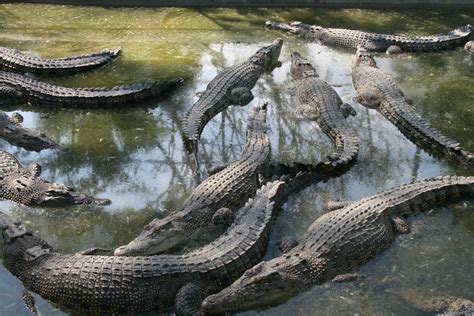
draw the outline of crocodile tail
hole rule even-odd
[[[199,132],[199,128],[194,128],[193,124],[190,120],[189,118],[190,112],[188,111],[182,120],[181,124],[182,128],[182,135],[184,146],[187,152],[193,155],[197,155],[198,150]]]
[[[338,130],[338,136],[333,138],[336,145],[336,150],[333,154],[328,157],[329,159],[330,167],[335,169],[344,167],[345,165],[349,165],[355,162],[358,156],[360,140],[353,129],[347,127]]]
[[[163,82],[154,82],[154,84],[152,90],[152,95],[156,96],[173,90],[179,86],[183,81],[184,83],[184,78],[181,78],[181,77],[176,79],[170,80]]]
[[[446,33],[423,37],[410,37],[398,36],[388,37],[387,40],[392,41],[393,44],[401,47],[403,51],[409,52],[428,51],[438,51],[464,45],[467,41],[472,29],[471,25],[466,25],[457,28]]]
[[[466,177],[462,176],[455,176],[449,175],[447,176],[443,176],[419,180],[419,181],[393,188],[382,194],[385,195],[399,192],[397,195],[403,198],[404,201],[410,201],[409,209],[413,212],[420,212],[428,209],[432,207],[432,205],[439,205],[451,200],[458,200],[465,197],[472,197],[474,193],[474,177],[470,176]],[[406,212],[407,208],[399,208],[387,208],[382,211],[384,212],[393,213],[402,212]]]
[[[474,153],[464,150],[462,150],[462,149],[458,151],[459,157],[462,163],[463,163],[469,167],[470,168],[474,170]]]
[[[112,49],[85,55],[52,59],[43,59],[41,58],[28,56],[14,49],[4,47],[0,47],[0,67],[24,72],[39,73],[46,73],[50,74],[57,73],[72,73],[94,68],[98,67],[107,63],[118,56],[122,50],[118,49]]]
[[[98,89],[100,95],[100,91],[104,91],[106,96],[103,101],[107,104],[124,104],[128,102],[135,102],[146,98],[152,96],[156,96],[164,94],[175,88],[178,84],[183,81],[182,77],[177,79],[163,82],[158,82],[151,80],[147,80],[140,82],[133,83],[120,86],[113,87],[109,92],[105,89]]]
[[[248,116],[247,123],[246,142],[242,151],[240,160],[250,160],[256,163],[261,163],[268,162],[270,158],[270,151],[271,153],[270,142],[267,133],[267,124],[266,120],[267,112],[267,103],[260,106],[252,108]]]

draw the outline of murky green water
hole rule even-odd
[[[112,248],[128,242],[155,216],[163,216],[180,205],[193,189],[191,162],[183,151],[180,129],[180,118],[196,99],[195,92],[202,90],[221,68],[243,61],[261,46],[280,35],[286,40],[281,58],[283,66],[260,80],[253,91],[257,98],[250,106],[231,108],[208,124],[202,136],[201,159],[205,168],[238,159],[244,140],[246,115],[250,107],[266,100],[270,102],[269,121],[274,160],[317,161],[331,151],[330,142],[315,126],[296,117],[293,111],[296,101],[289,83],[289,54],[295,49],[309,58],[324,79],[335,85],[344,101],[350,101],[354,93],[351,83],[350,64],[352,54],[309,43],[261,27],[265,19],[298,20],[330,26],[350,27],[381,32],[436,34],[459,25],[473,22],[474,12],[331,10],[263,10],[115,9],[81,8],[23,5],[0,5],[0,44],[49,57],[72,55],[118,46],[123,48],[123,56],[97,71],[49,81],[70,86],[110,86],[146,79],[161,80],[183,75],[187,83],[171,96],[133,108],[116,110],[76,110],[32,108],[26,105],[6,110],[21,110],[27,127],[38,128],[73,150],[69,155],[60,155],[53,151],[30,153],[2,142],[1,146],[18,157],[24,165],[34,160],[43,165],[45,179],[69,184],[85,192],[112,199],[113,205],[102,208],[78,207],[63,209],[24,209],[7,202],[0,203],[2,210],[19,217],[55,247],[65,252],[72,252],[95,246]],[[474,203],[464,202],[413,217],[413,233],[399,237],[390,249],[359,269],[368,277],[363,282],[317,286],[285,303],[258,313],[267,315],[388,314],[416,315],[419,311],[396,294],[414,291],[422,295],[453,295],[474,300]],[[275,223],[268,258],[278,254],[274,242],[285,235],[300,235],[323,211],[322,204],[332,198],[357,199],[414,179],[446,174],[467,174],[464,169],[432,157],[419,150],[378,113],[356,105],[358,115],[350,120],[362,140],[359,161],[348,173],[339,178],[315,185],[290,198]],[[378,56],[379,67],[394,75],[407,95],[414,99],[417,108],[433,125],[460,142],[469,150],[474,151],[474,57],[459,49],[440,53],[389,58]],[[28,315],[21,300],[21,284],[0,265],[0,315]],[[65,313],[36,296],[41,315],[57,315]]]

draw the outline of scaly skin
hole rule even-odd
[[[54,59],[44,59],[36,57],[32,57],[24,54],[14,49],[4,47],[0,47],[0,69],[9,71],[13,71],[25,73],[48,74],[67,74],[74,73],[99,67],[109,62],[120,54],[120,49],[108,50],[103,51],[86,55]]]
[[[54,142],[44,134],[21,126],[22,119],[21,115],[14,112],[11,119],[5,112],[0,111],[0,138],[1,138],[13,145],[18,146],[31,151],[40,151],[44,149],[58,149],[63,151],[67,150]]]
[[[316,41],[328,46],[333,46],[357,48],[359,46],[363,47],[371,51],[386,51],[388,54],[406,52],[428,52],[444,50],[464,45],[466,42],[472,30],[470,25],[462,26],[447,33],[443,34],[428,36],[412,37],[373,33],[347,29],[331,28],[324,28],[320,26],[305,24],[301,22],[295,22],[281,23],[270,21],[266,21],[266,27],[286,31],[312,41]]]
[[[259,186],[258,175],[269,161],[270,157],[270,143],[266,131],[266,105],[260,108],[253,108],[248,118],[247,139],[240,159],[203,181],[193,192],[181,208],[162,219],[156,219],[147,225],[142,233],[127,245],[115,249],[115,255],[147,255],[161,253],[196,238],[213,226],[213,218],[219,209],[226,208],[229,215],[240,207],[255,193]]]
[[[395,294],[399,296],[407,303],[415,307],[424,313],[450,315],[471,315],[474,311],[474,302],[468,299],[444,295],[435,295],[432,293],[429,294],[420,292],[419,289],[409,289],[403,288],[399,290],[388,289],[387,292]]]
[[[166,255],[142,257],[127,257],[75,254],[60,254],[44,241],[9,216],[0,212],[1,245],[3,249],[3,263],[8,270],[22,281],[25,287],[37,293],[46,299],[66,307],[91,313],[135,313],[169,308],[176,304],[177,314],[195,315],[198,311],[202,298],[218,291],[233,282],[246,270],[258,262],[265,253],[268,242],[273,215],[283,196],[282,190],[284,182],[276,181],[265,186],[242,208],[238,212],[234,223],[225,234],[208,245],[184,255]]]
[[[296,87],[300,104],[296,110],[309,120],[316,121],[322,130],[332,141],[336,147],[335,152],[329,156],[330,161],[325,163],[331,165],[330,168],[335,168],[355,161],[358,154],[360,141],[354,130],[348,125],[345,118],[349,115],[355,115],[355,111],[347,104],[343,104],[336,91],[326,82],[318,78],[317,72],[307,60],[303,59],[299,53],[295,52],[291,55],[291,75]]]
[[[281,303],[297,293],[305,290],[314,285],[323,283],[339,275],[349,272],[389,247],[397,234],[407,225],[400,216],[419,211],[428,206],[446,202],[447,198],[458,200],[462,197],[472,197],[474,192],[474,177],[464,177],[448,176],[424,180],[394,188],[350,204],[346,207],[324,214],[313,223],[297,245],[282,256],[259,264],[246,272],[230,286],[220,292],[205,299],[202,305],[203,311],[210,313],[219,313],[266,306]]]
[[[39,178],[41,171],[41,166],[34,163],[30,165],[28,169],[25,169],[14,156],[0,149],[0,199],[9,200],[22,205],[31,206],[54,206],[56,207],[69,205],[88,204],[106,205],[110,204],[110,200],[106,199],[99,199],[76,192],[71,188],[59,183],[51,183]]]
[[[183,119],[182,124],[186,147],[190,153],[194,155],[197,161],[198,142],[203,129],[208,122],[215,116],[231,105],[238,105],[245,106],[253,100],[253,96],[250,90],[253,88],[260,76],[264,73],[270,73],[275,67],[279,67],[281,64],[278,60],[281,50],[283,42],[281,39],[277,39],[270,45],[260,49],[246,61],[224,70],[215,77],[208,85],[206,89],[201,95],[196,103],[192,106]]]
[[[461,148],[459,143],[452,140],[445,136],[439,131],[433,128],[418,114],[413,106],[411,106],[393,79],[378,68],[374,60],[365,49],[359,48],[354,59],[352,74],[353,85],[358,94],[356,98],[362,105],[372,108],[376,108],[379,112],[394,124],[403,134],[417,145],[425,149],[432,154],[446,157],[454,161],[463,163],[472,169],[474,166],[474,154]]]
[[[18,102],[25,101],[36,104],[50,106],[81,107],[97,107],[108,106],[129,105],[129,103],[153,96],[169,91],[182,81],[182,79],[173,80],[161,83],[150,81],[141,82],[110,88],[70,88],[52,85],[27,76],[8,72],[0,71],[0,96],[3,102]]]

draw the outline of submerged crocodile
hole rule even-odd
[[[430,205],[439,205],[449,199],[459,199],[463,197],[472,197],[474,193],[474,177],[464,177],[449,176],[423,180],[400,186],[350,204],[346,207],[329,212],[318,218],[309,228],[305,236],[291,249],[287,250],[282,256],[259,264],[247,271],[231,285],[217,294],[207,297],[202,304],[203,312],[216,313],[266,306],[283,302],[299,292],[304,291],[314,285],[323,283],[339,275],[347,273],[364,263],[390,246],[397,233],[408,233],[410,228],[402,216],[417,212]]]
[[[331,165],[330,168],[336,168],[341,165],[352,163],[356,160],[359,149],[359,139],[355,132],[347,123],[345,119],[350,115],[356,114],[353,108],[347,103],[343,103],[335,90],[326,82],[318,78],[317,72],[307,60],[303,59],[299,53],[295,52],[291,54],[291,75],[296,87],[298,98],[301,103],[296,110],[309,120],[316,121],[322,130],[332,141],[336,147],[335,153],[328,157],[331,161],[324,163]]]
[[[301,22],[295,22],[281,23],[270,21],[266,21],[266,27],[286,31],[312,41],[317,41],[324,45],[355,48],[361,46],[371,51],[383,52],[384,51],[389,54],[405,52],[428,52],[444,50],[464,45],[466,42],[472,30],[471,25],[462,26],[448,32],[448,33],[429,36],[423,36],[413,37],[374,33],[355,30],[334,28],[324,28],[320,26],[305,24]]]
[[[85,204],[89,204],[106,205],[110,204],[110,200],[97,198],[76,192],[71,188],[59,183],[51,183],[39,178],[41,171],[41,166],[35,163],[31,164],[28,168],[24,168],[14,156],[0,149],[0,199],[9,200],[25,206],[59,206]]]
[[[466,298],[456,297],[445,295],[435,295],[432,293],[423,293],[418,290],[402,288],[403,289],[387,289],[386,292],[394,294],[400,297],[407,303],[425,313],[440,315],[474,315],[474,302]]]
[[[0,96],[3,103],[8,102],[28,102],[36,104],[55,106],[58,105],[76,107],[83,106],[87,107],[104,106],[125,105],[151,96],[155,96],[168,91],[184,80],[182,78],[161,83],[153,81],[147,81],[124,85],[111,88],[70,88],[49,84],[24,75],[8,72],[0,71]]]
[[[365,49],[359,48],[354,58],[353,64],[352,77],[354,87],[359,95],[354,99],[365,106],[376,109],[389,120],[408,138],[416,144],[433,154],[445,156],[455,161],[465,164],[471,168],[474,168],[474,153],[469,152],[461,148],[459,143],[445,136],[439,131],[431,127],[416,111],[399,88],[393,79],[378,68],[374,59]]]
[[[65,148],[57,144],[49,138],[44,133],[40,133],[36,131],[22,127],[23,117],[18,113],[13,113],[11,118],[4,112],[0,110],[0,138],[1,138],[13,145],[21,147],[27,150],[36,151],[40,151],[44,149],[58,149],[62,151],[66,150]]]
[[[25,287],[37,293],[46,299],[66,307],[91,313],[135,313],[153,310],[163,310],[174,306],[178,315],[197,315],[203,297],[217,292],[237,279],[244,271],[257,263],[265,253],[268,242],[272,220],[276,207],[284,196],[284,182],[278,180],[268,184],[258,191],[253,199],[249,200],[236,214],[236,219],[227,232],[210,244],[185,255],[165,255],[142,257],[127,257],[91,255],[89,251],[73,254],[60,254],[45,241],[6,214],[0,212],[0,223],[1,235],[0,246],[4,266],[22,281]]]
[[[107,63],[118,56],[120,52],[120,49],[108,50],[90,54],[78,56],[54,59],[45,59],[29,56],[22,53],[17,50],[5,47],[0,47],[0,69],[7,70],[11,70],[26,73],[46,74],[57,73],[68,74],[90,69],[96,68]]]
[[[252,109],[248,117],[247,137],[245,145],[239,160],[231,164],[222,170],[210,176],[197,187],[181,208],[162,219],[155,219],[145,227],[142,233],[127,245],[115,249],[115,255],[131,255],[144,254],[148,255],[160,253],[201,236],[216,224],[222,221],[225,223],[231,221],[233,212],[240,207],[255,193],[259,186],[258,176],[270,159],[270,144],[267,134],[266,117],[267,111],[266,105]]]
[[[210,120],[219,113],[231,105],[239,105],[244,106],[250,103],[254,97],[251,91],[259,78],[265,72],[270,73],[275,67],[279,67],[281,64],[278,60],[283,43],[282,39],[277,39],[270,45],[260,49],[246,61],[226,69],[217,75],[207,86],[206,90],[200,95],[199,99],[190,109],[185,116],[182,122],[182,126],[187,150],[194,155],[197,162],[198,142],[203,129]]]

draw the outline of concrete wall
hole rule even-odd
[[[12,1],[4,1],[0,0],[0,3],[17,3],[21,2],[34,3],[66,4],[81,5],[112,6],[124,6],[135,7],[139,6],[158,7],[170,6],[177,7],[376,7],[380,8],[393,7],[401,8],[410,7],[424,7],[467,8],[474,8],[474,0],[48,0]]]

